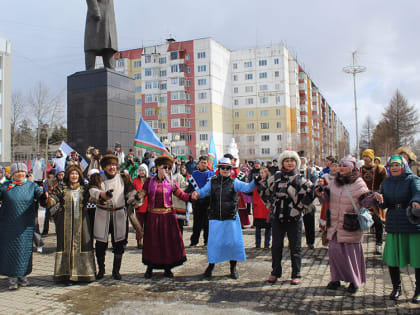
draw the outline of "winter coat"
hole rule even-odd
[[[343,186],[338,185],[335,180],[327,184],[327,188],[329,189],[330,217],[330,227],[328,227],[327,235],[329,240],[332,240],[335,234],[337,234],[337,241],[340,243],[361,243],[363,239],[363,233],[361,230],[353,231],[352,232],[344,230],[343,226],[344,220],[344,215],[347,213],[355,213],[351,200]],[[362,178],[358,177],[353,183],[345,185],[357,206],[360,210],[361,205],[359,199],[370,192]]]
[[[383,194],[384,200],[384,204],[381,205],[382,208],[387,208],[386,219],[386,232],[391,233],[420,233],[420,224],[415,225],[409,222],[407,216],[407,207],[409,206],[414,202],[420,203],[420,178],[416,176],[407,168],[406,168],[401,176],[391,176],[386,178],[382,183],[381,190],[381,194]]]
[[[87,0],[87,8],[88,6],[86,21],[85,36],[84,51],[94,51],[99,52],[105,49],[111,49],[118,52],[118,47],[116,25],[113,0]],[[94,17],[100,16],[99,21]]]

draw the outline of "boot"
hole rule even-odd
[[[390,295],[390,299],[395,300],[396,300],[400,297],[401,293],[401,286],[400,271],[399,267],[389,267],[389,271],[393,287],[393,289]]]
[[[235,280],[239,278],[239,275],[236,268],[237,261],[232,261],[234,260],[230,261],[230,273],[231,271],[230,277]]]
[[[146,271],[144,275],[145,278],[148,279],[152,278],[153,272],[153,268],[149,266],[148,266]]]
[[[165,269],[164,274],[165,277],[169,278],[173,278],[174,276],[171,270],[172,269]]]
[[[204,277],[208,277],[207,278],[212,276],[212,272],[214,268],[215,264],[213,263],[209,263],[209,264],[205,271],[204,276]]]
[[[97,256],[98,272],[96,275],[96,279],[99,280],[103,278],[105,273],[105,266],[104,264],[105,260],[105,256]]]
[[[416,304],[420,304],[420,268],[416,268],[415,270],[416,286],[414,295],[411,301],[412,303]]]
[[[122,254],[114,254],[113,268],[112,275],[115,280],[121,280],[121,276],[119,272],[120,270],[122,259]]]

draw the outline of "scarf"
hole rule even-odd
[[[350,174],[344,176],[338,172],[335,178],[335,181],[338,186],[342,186],[348,184],[350,184],[356,181],[359,176],[360,176],[358,171],[356,170],[358,169],[354,169]]]
[[[6,190],[6,192],[10,190],[17,185],[17,186],[21,186],[25,184],[27,182],[26,178],[25,180],[21,182],[13,181],[10,182]]]

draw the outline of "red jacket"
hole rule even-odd
[[[144,199],[144,203],[138,208],[136,208],[136,212],[139,213],[146,213],[147,211],[147,204],[148,206],[147,198],[149,197],[145,196]],[[137,191],[142,190],[143,185],[144,183],[140,180],[141,179],[137,177],[133,180],[133,184],[135,188]]]
[[[258,189],[254,189],[253,194],[253,205],[254,205],[253,209],[253,213],[254,219],[267,219],[268,216],[270,211],[269,210],[265,205],[260,196],[257,190]]]

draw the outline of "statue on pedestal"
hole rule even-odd
[[[96,56],[102,56],[105,69],[106,68],[115,69],[115,62],[114,55],[118,50],[116,24],[113,0],[86,0],[87,4],[87,11],[84,48],[85,52],[85,58],[86,70],[93,70],[95,66],[95,62]]]

